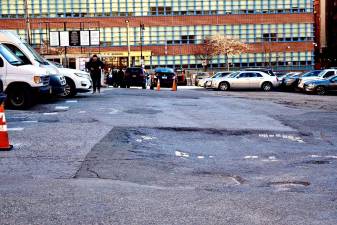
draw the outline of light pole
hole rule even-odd
[[[127,42],[128,56],[128,60],[127,64],[129,68],[131,64],[131,56],[130,58],[131,54],[130,44],[129,29],[130,22],[129,20],[125,20],[125,21],[127,28]]]
[[[25,16],[26,32],[26,39],[28,44],[32,44],[30,42],[30,35],[31,31],[30,26],[30,20],[29,13],[28,4],[28,0],[24,0],[25,12]]]
[[[145,27],[143,23],[140,23],[140,39],[141,55],[141,64],[142,68],[144,64],[143,51],[143,33],[145,29]]]

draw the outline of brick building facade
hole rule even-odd
[[[313,2],[308,0],[243,0],[221,1],[186,0],[151,0],[147,1],[135,0],[88,0],[84,1],[76,0],[28,0],[28,9],[31,20],[31,44],[50,58],[63,58],[64,51],[59,50],[57,55],[55,49],[49,47],[49,31],[62,30],[96,29],[100,30],[100,47],[67,48],[67,55],[71,62],[75,62],[73,66],[79,67],[78,58],[84,58],[93,53],[99,53],[106,61],[115,66],[125,65],[125,53],[127,49],[127,30],[125,21],[128,20],[130,27],[129,32],[132,61],[136,65],[140,63],[140,52],[142,43],[146,67],[166,66],[180,68],[195,69],[202,68],[202,63],[196,54],[196,50],[206,37],[215,34],[221,34],[235,37],[250,45],[250,52],[230,57],[229,62],[232,68],[270,66],[277,70],[302,70],[311,69],[314,64],[314,23]],[[0,29],[12,30],[26,37],[25,9],[23,0],[16,0],[14,4],[8,0],[2,0],[0,11]],[[210,67],[214,69],[220,69],[225,67],[225,56],[220,56],[213,59],[210,63]],[[144,24],[144,30],[141,30],[140,24]]]

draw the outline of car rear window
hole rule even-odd
[[[142,74],[143,70],[140,68],[128,68],[127,71],[128,73],[137,74]]]

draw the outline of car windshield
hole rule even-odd
[[[240,72],[235,72],[231,74],[230,73],[229,77],[232,78],[236,77],[239,73]]]
[[[322,72],[318,70],[319,71],[310,71],[303,74],[302,77],[307,77],[316,76],[320,76],[318,75]]]
[[[33,55],[35,60],[40,63],[44,65],[48,65],[48,62],[33,49],[29,44],[26,43],[24,44],[27,48],[32,54]]]
[[[1,44],[0,45],[0,53],[7,61],[8,62],[12,65],[23,65],[24,63],[13,53],[5,46]]]

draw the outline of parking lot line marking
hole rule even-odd
[[[48,113],[43,113],[43,115],[57,115],[59,113],[57,112],[52,112]]]
[[[21,127],[16,127],[18,128],[8,128],[8,131],[22,131],[25,129]]]
[[[78,101],[76,100],[67,100],[66,103],[78,103]]]

